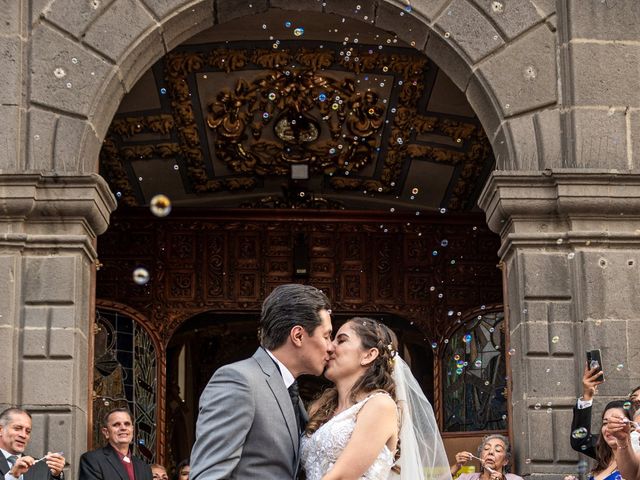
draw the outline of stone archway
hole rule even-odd
[[[84,173],[97,171],[97,155],[107,128],[123,96],[149,66],[182,41],[209,27],[247,15],[259,15],[269,8],[288,8],[288,2],[182,1],[172,5],[167,2],[89,1],[80,8],[73,2],[58,0],[43,11],[34,26],[31,43],[32,73],[30,80],[29,130],[33,146],[23,161],[26,168]],[[372,23],[381,29],[390,31],[434,60],[466,94],[492,142],[500,168],[539,168],[539,158],[560,158],[558,129],[534,128],[534,123],[547,125],[549,117],[558,122],[558,78],[556,64],[557,42],[551,22],[556,10],[545,2],[539,6],[532,4],[513,9],[498,2],[480,7],[442,0],[410,6],[390,1],[334,2],[311,1],[297,5],[296,9],[337,14]],[[48,150],[52,144],[57,145],[52,158]]]
[[[516,403],[512,429],[526,440],[519,455],[520,473],[553,474],[572,471],[566,465],[576,457],[562,445],[556,451],[547,439],[556,430],[555,443],[561,443],[576,389],[566,371],[579,375],[581,355],[573,352],[606,337],[617,362],[633,366],[601,390],[612,397],[636,381],[632,351],[617,333],[619,326],[630,329],[639,309],[632,290],[637,282],[639,176],[626,173],[637,168],[640,125],[637,40],[640,10],[635,0],[592,2],[535,0],[509,3],[474,0],[435,0],[410,6],[396,1],[322,2],[308,0],[300,8],[349,16],[394,32],[434,60],[466,94],[493,144],[500,172],[493,175],[480,202],[494,230],[502,234],[507,298],[511,335],[521,356],[512,363],[521,375],[512,384]],[[105,230],[115,203],[103,180],[95,174],[102,138],[123,95],[154,61],[183,40],[208,27],[242,16],[288,6],[284,0],[236,1],[103,0],[36,2],[20,1],[9,4],[4,18],[3,59],[2,126],[0,137],[0,186],[3,221],[1,276],[9,279],[1,305],[3,328],[12,333],[0,339],[4,362],[15,367],[4,374],[0,405],[19,403],[34,410],[36,425],[34,450],[65,450],[73,466],[85,447],[88,391],[82,368],[89,351],[96,236]],[[534,407],[541,401],[559,407],[549,416]],[[560,372],[555,385],[547,385],[546,369]],[[617,323],[600,329],[603,319],[616,319]],[[54,378],[56,389],[41,388]],[[571,171],[555,172],[557,167],[570,167]]]

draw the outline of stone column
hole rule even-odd
[[[91,410],[90,388],[95,288],[96,237],[107,228],[111,211],[115,209],[116,203],[104,180],[99,175],[72,175],[0,174],[0,362],[4,368],[0,369],[0,409],[17,404],[33,414],[33,436],[29,451],[35,456],[47,451],[63,451],[70,465],[68,479],[76,475],[78,456],[86,450],[88,419]]]
[[[515,449],[516,472],[534,477],[561,478],[560,474],[576,473],[579,455],[571,450],[569,443],[572,408],[580,392],[586,349],[601,348],[606,381],[599,389],[595,403],[593,426],[598,429],[603,404],[628,394],[632,386],[640,384],[639,328],[640,308],[640,175],[590,170],[548,170],[541,172],[493,172],[478,203],[486,213],[490,228],[501,235],[502,243],[500,254],[505,270],[505,286],[509,333],[512,414],[510,418],[510,428]]]

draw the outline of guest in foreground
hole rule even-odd
[[[31,415],[25,410],[18,408],[9,408],[0,413],[0,447],[2,455],[0,455],[0,470],[1,478],[5,480],[62,480],[64,476],[63,471],[65,460],[61,453],[54,453],[48,452],[46,456],[37,460],[33,457],[23,454],[31,439],[32,423]]]
[[[129,480],[152,480],[152,474],[150,466],[140,459],[132,455],[131,446],[133,439],[134,428],[131,414],[127,409],[119,408],[113,410],[106,414],[103,420],[102,432],[107,442],[106,446],[84,453],[80,459],[78,480],[112,480],[116,479]]]
[[[640,480],[640,455],[633,451],[631,433],[638,428],[637,424],[629,420],[629,414],[626,414],[609,416],[606,427],[606,434],[614,438],[615,442],[615,448],[613,448],[613,459],[621,476],[626,480]],[[628,409],[623,408],[623,412],[628,412]]]
[[[499,434],[492,434],[484,437],[478,449],[477,457],[469,452],[464,451],[456,453],[456,462],[451,467],[451,474],[454,475],[459,471],[461,467],[473,458],[479,458],[481,465],[481,471],[474,473],[463,473],[457,478],[460,480],[522,480],[522,477],[509,472],[511,460],[511,450],[508,438]]]
[[[627,457],[636,458],[629,441],[624,439],[629,437],[629,425],[632,419],[628,403],[619,399],[608,403],[603,411],[600,432],[595,448],[596,456],[596,463],[589,475],[589,480],[612,480],[619,479],[620,475],[627,480],[634,480],[639,477],[628,476],[632,469]],[[616,427],[620,424],[626,425],[626,433],[620,433],[622,429]]]

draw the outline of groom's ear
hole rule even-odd
[[[292,342],[295,346],[302,346],[302,342],[305,332],[304,328],[300,325],[296,325],[291,329],[290,334],[290,338]]]

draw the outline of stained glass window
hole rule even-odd
[[[156,438],[157,362],[155,346],[149,334],[132,318],[115,311],[99,308],[96,313],[96,323],[94,349],[94,368],[93,443],[94,447],[104,444],[104,437],[100,432],[103,416],[114,408],[127,408],[133,413],[135,429],[134,436],[134,454],[151,463],[155,462]]]
[[[450,337],[445,349],[443,359],[443,390],[444,430],[450,432],[494,430],[503,430],[507,428],[507,387],[505,361],[505,349],[504,316],[502,311],[484,312],[468,320]]]

